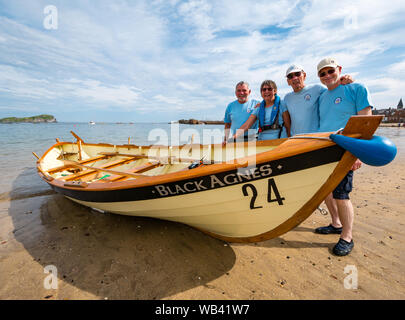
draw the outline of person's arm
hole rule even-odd
[[[292,136],[291,135],[291,120],[290,115],[288,111],[284,111],[282,114],[283,119],[285,128],[286,128],[286,132],[288,137]]]
[[[369,106],[365,108],[359,111],[358,111],[357,115],[372,115],[372,110],[371,112],[372,107],[370,106]]]
[[[232,137],[232,139],[235,139],[241,135],[245,133],[244,132],[251,128],[251,126],[255,123],[257,119],[256,115],[252,114],[251,114],[248,119],[240,128],[236,130],[236,132]]]

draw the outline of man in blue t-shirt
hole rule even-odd
[[[233,136],[236,132],[247,120],[255,108],[259,101],[253,99],[249,101],[249,96],[251,92],[248,82],[241,81],[236,85],[235,92],[237,99],[229,104],[226,109],[225,114],[224,120],[225,124],[225,132],[223,144],[227,142],[229,137]],[[245,141],[249,140],[253,140],[256,138],[257,128],[257,120],[249,130],[244,133]]]
[[[306,133],[317,132],[319,127],[319,95],[327,89],[323,86],[318,84],[305,86],[306,73],[304,71],[302,66],[293,64],[286,70],[287,84],[292,87],[293,92],[286,94],[282,102],[283,105],[287,110],[291,119],[291,135]]]
[[[293,91],[285,95],[282,104],[285,109],[287,109],[291,122],[291,135],[307,133],[317,132],[319,128],[319,98],[322,93],[327,90],[326,87],[320,84],[306,85],[305,86],[306,74],[302,66],[293,63],[286,71],[287,84],[292,87]],[[350,75],[344,75],[339,80],[343,84],[347,84],[353,82],[353,81]]]
[[[317,67],[319,79],[328,89],[321,94],[319,101],[319,111],[320,131],[335,131],[344,127],[349,119],[353,115],[371,115],[372,103],[368,89],[363,85],[358,83],[354,83],[342,86],[339,81],[342,68],[334,58],[326,58],[321,60]],[[331,215],[332,222],[329,226],[317,228],[314,232],[322,234],[341,234],[340,239],[333,249],[333,253],[340,256],[346,255],[350,253],[354,245],[352,238],[352,231],[354,215],[353,207],[349,197],[352,188],[353,170],[358,169],[361,165],[361,161],[357,160],[350,171],[333,192],[325,201]]]

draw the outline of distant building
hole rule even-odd
[[[397,108],[398,110],[403,109],[403,105],[402,98],[401,98],[398,104]]]
[[[402,98],[401,98],[396,108],[380,109],[376,109],[372,111],[372,114],[377,115],[384,115],[382,122],[387,123],[405,123],[405,110],[403,109],[403,105]]]

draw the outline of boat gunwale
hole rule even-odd
[[[139,188],[162,184],[170,183],[187,179],[192,179],[212,174],[216,174],[237,169],[241,167],[246,167],[255,156],[256,158],[254,162],[256,165],[285,158],[335,145],[334,142],[326,140],[311,140],[277,139],[285,141],[277,145],[274,140],[269,144],[270,141],[257,141],[257,146],[278,145],[273,149],[252,155],[234,159],[232,164],[226,163],[212,164],[195,168],[191,170],[183,171],[178,171],[160,175],[152,176],[146,176],[141,178],[122,181],[110,182],[94,182],[90,183],[84,188],[80,188],[81,191],[96,191],[115,190],[133,188]],[[48,183],[61,188],[77,190],[77,187],[64,185],[65,181],[54,178],[48,175],[51,179],[47,178],[46,173],[40,167],[41,162],[44,158],[53,148],[66,144],[76,144],[73,142],[58,142],[48,149],[44,154],[37,162],[38,171],[42,174],[42,178]],[[98,144],[82,143],[82,146],[88,145],[93,146],[126,147],[129,145],[112,145],[102,143]],[[329,132],[316,135],[322,137],[329,136]],[[201,148],[208,145],[195,144]],[[295,148],[298,144],[302,148]],[[160,147],[168,148],[168,146],[162,146]],[[179,148],[186,146],[182,145]]]
[[[249,163],[260,164],[303,153],[336,145],[333,141],[322,139],[293,139],[283,138],[283,139],[256,141],[256,146],[269,146],[276,145],[276,148],[252,155],[234,159],[232,164],[226,163],[213,164],[206,166],[202,166],[186,171],[178,171],[160,175],[152,176],[146,176],[141,178],[122,181],[110,182],[106,183],[96,182],[89,183],[85,188],[81,188],[81,191],[94,191],[117,190],[123,189],[148,187],[153,185],[170,183],[187,179],[191,179],[232,170],[242,167],[246,167]],[[381,121],[383,117],[374,115],[370,116],[357,115],[350,118],[343,132],[344,135],[351,136],[361,134],[361,138],[370,139]],[[47,150],[37,162],[37,169],[43,179],[48,183],[57,187],[68,189],[77,190],[77,187],[64,185],[64,181],[54,178],[47,174],[40,168],[41,162],[48,153],[53,149],[58,146],[66,144],[77,144],[73,142],[57,142]],[[145,148],[146,149],[162,147],[169,148],[171,146],[157,145],[141,146],[124,144],[120,145],[101,143],[96,144],[86,143],[82,143],[82,145],[117,147]],[[332,132],[321,132],[308,134],[307,136],[324,138],[329,137]],[[210,145],[194,144],[185,144],[176,147],[180,149],[186,146],[198,146],[202,148]],[[217,146],[222,146],[218,144],[210,144],[211,148]],[[249,144],[246,141],[244,145]],[[255,158],[254,161],[249,161]]]
[[[289,218],[274,228],[261,234],[243,237],[224,236],[200,228],[194,227],[194,228],[214,237],[224,241],[244,243],[251,242],[257,242],[272,239],[285,233],[297,226],[310,216],[316,208],[337,185],[350,169],[357,158],[348,151],[345,151],[331,174],[325,182],[305,204]],[[80,191],[93,191],[116,190],[128,188],[137,188],[153,186],[159,183],[169,183],[184,180],[183,177],[190,179],[206,175],[215,174],[229,170],[235,170],[238,166],[234,164],[221,164],[199,167],[190,171],[176,172],[163,175],[147,177],[123,182],[115,182],[115,184],[123,184],[118,188],[113,188],[109,187],[105,188],[81,188]],[[336,145],[334,142],[326,140],[302,139],[288,139],[280,144],[277,148],[247,157],[239,158],[244,159],[254,156],[256,157],[255,165],[277,160]],[[343,132],[343,134],[347,136],[360,134],[360,138],[365,139],[370,139],[377,128],[383,117],[381,116],[355,116],[350,119]],[[49,184],[58,188],[67,189],[78,191],[78,188],[71,188],[61,185],[61,181],[56,179],[49,181],[46,176],[40,176]],[[41,158],[37,160],[37,166],[39,173],[44,172],[40,168],[40,162],[48,152],[58,145],[58,143],[48,149]],[[320,133],[311,135],[322,137],[329,136],[330,133]],[[258,141],[258,145],[267,145],[266,141]],[[149,179],[149,183],[139,183],[144,181]]]

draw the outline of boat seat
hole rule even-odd
[[[84,165],[87,164],[108,158],[112,156],[104,155],[100,155],[98,156],[92,157],[84,160],[78,161],[79,163]],[[71,167],[68,165],[63,165],[49,170],[48,173],[49,174],[57,173],[58,172],[63,171]]]
[[[67,181],[71,181],[80,178],[82,178],[91,174],[97,173],[97,169],[107,169],[126,164],[135,160],[134,158],[123,158],[125,159],[117,160],[112,162],[106,163],[98,167],[94,170],[90,169],[82,171],[78,173],[67,176],[64,180]]]
[[[142,173],[155,168],[162,165],[161,163],[157,162],[148,162],[140,166],[138,166],[129,170],[125,171],[127,173]],[[104,177],[97,180],[97,181],[102,182],[111,182],[122,181],[127,179],[131,177],[119,175],[112,175],[104,178]]]

